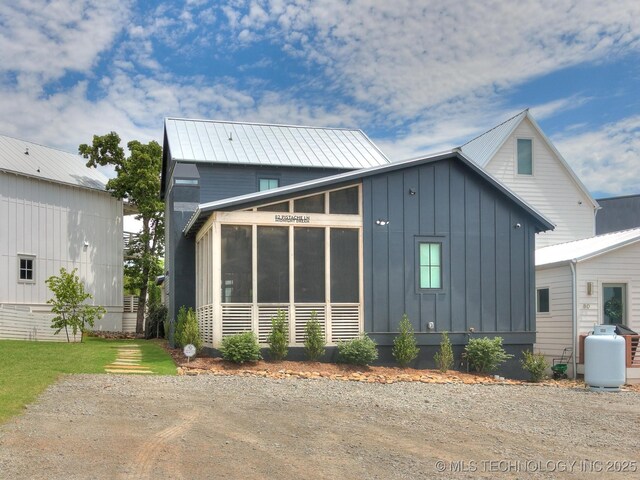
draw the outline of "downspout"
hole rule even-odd
[[[576,347],[577,325],[577,283],[576,262],[575,258],[569,262],[572,275],[572,339],[573,353],[572,357],[573,377],[575,380],[577,377],[577,356],[579,352]]]

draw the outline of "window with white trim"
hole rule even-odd
[[[536,297],[536,313],[550,313],[550,288],[540,288],[535,292],[537,292]]]
[[[35,283],[35,257],[28,255],[18,255],[18,276],[19,282],[24,283]]]
[[[430,289],[442,289],[442,243],[438,242],[419,242],[419,287],[421,290]]]
[[[517,141],[517,173],[521,175],[532,175],[533,173],[532,139],[523,139],[519,138]]]
[[[278,188],[279,186],[279,179],[275,178],[260,178],[259,181],[259,191],[263,191]]]

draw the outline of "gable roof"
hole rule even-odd
[[[430,163],[447,159],[452,159],[461,162],[517,204],[535,219],[538,224],[538,231],[552,230],[555,226],[551,221],[528,204],[503,184],[462,154],[458,149],[456,149],[424,157],[420,157],[352,171],[268,190],[224,199],[199,205],[184,229],[185,235],[194,235],[212,212],[233,208],[240,209],[271,201],[276,201],[299,193],[301,194],[312,193],[330,187],[338,187],[366,177]]]
[[[584,239],[550,246],[539,249],[535,251],[536,266],[547,266],[558,265],[566,263],[583,261],[597,256],[602,255],[630,244],[640,241],[640,227],[622,231],[600,235]]]
[[[197,120],[165,118],[165,133],[173,160],[183,161],[232,164],[354,169],[389,163],[388,159],[361,130],[342,128],[324,128],[305,126],[232,122],[228,121]]]
[[[558,159],[570,176],[574,182],[590,201],[594,208],[599,208],[599,204],[592,196],[588,190],[549,139],[544,133],[527,108],[509,119],[466,143],[460,147],[461,151],[472,160],[482,167],[486,167],[491,160],[519,125],[523,122],[525,118],[528,119],[536,131]]]
[[[16,174],[23,175],[48,181],[104,191],[108,178],[95,168],[86,167],[85,161],[81,156],[12,137],[0,135],[0,170]]]

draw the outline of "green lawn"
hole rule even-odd
[[[96,338],[88,338],[82,343],[61,343],[0,340],[0,423],[12,416],[20,413],[26,404],[33,402],[38,395],[63,374],[84,373],[104,373],[104,367],[116,359],[116,347],[130,343],[138,344],[142,352],[142,365],[157,374],[176,375],[176,366],[171,358],[157,342],[144,340],[108,340]]]

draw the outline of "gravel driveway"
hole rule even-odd
[[[593,393],[584,390],[533,386],[396,384],[387,385],[321,380],[280,380],[235,376],[143,376],[72,375],[50,387],[26,413],[0,426],[0,478],[67,479],[111,478],[124,479],[284,479],[557,478],[640,478],[640,394],[635,392]]]

